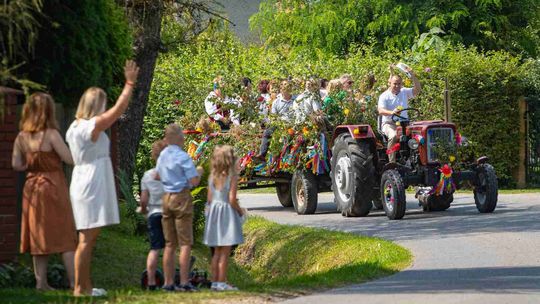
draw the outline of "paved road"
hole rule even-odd
[[[493,214],[481,214],[477,212],[472,195],[457,195],[451,208],[446,212],[423,213],[413,196],[408,196],[407,212],[403,220],[389,221],[382,211],[372,212],[367,218],[345,218],[336,212],[332,193],[319,194],[319,206],[315,215],[298,216],[291,208],[282,208],[274,194],[241,194],[242,204],[247,206],[253,214],[257,214],[276,222],[286,224],[295,224],[339,230],[391,240],[411,250],[414,256],[413,265],[404,271],[379,280],[288,300],[287,303],[481,303],[540,303],[540,194],[525,194],[499,195],[498,207]]]

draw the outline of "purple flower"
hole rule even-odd
[[[426,67],[424,70],[424,72],[429,73],[433,70],[429,67]]]

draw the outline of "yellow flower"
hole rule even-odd
[[[344,108],[344,113],[345,115],[349,115],[350,111],[347,107],[345,110]]]
[[[360,132],[358,128],[356,128],[353,130],[353,134],[355,135],[358,135]]]
[[[307,127],[303,127],[303,134],[307,136],[309,133],[309,129]]]
[[[450,155],[449,158],[450,162],[454,162],[456,159],[456,157],[452,155]]]

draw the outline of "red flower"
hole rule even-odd
[[[177,99],[178,100],[173,101],[173,104],[178,105],[176,106],[180,105],[181,101]]]
[[[443,173],[442,174],[446,176],[450,176],[452,174],[452,170],[446,163],[441,170],[439,170]]]
[[[259,96],[257,100],[259,102],[263,102],[264,101],[264,97],[263,96]]]

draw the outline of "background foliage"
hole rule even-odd
[[[376,102],[380,93],[386,89],[386,80],[389,74],[388,65],[401,60],[410,64],[418,74],[423,86],[423,91],[417,99],[411,102],[411,106],[421,108],[423,119],[443,119],[443,101],[444,79],[448,78],[452,101],[453,117],[461,133],[477,144],[476,154],[489,156],[496,169],[502,184],[513,185],[512,172],[517,166],[515,158],[519,150],[518,100],[520,96],[540,96],[540,87],[530,79],[538,79],[540,72],[537,61],[523,61],[507,52],[495,51],[484,53],[473,47],[469,48],[462,47],[448,48],[441,51],[431,50],[422,52],[402,51],[393,51],[380,52],[371,47],[354,47],[345,58],[322,52],[317,53],[294,51],[284,46],[270,49],[253,46],[244,46],[234,38],[232,34],[216,25],[205,32],[191,45],[182,46],[160,57],[157,67],[149,102],[149,110],[145,118],[143,137],[137,159],[137,175],[141,176],[150,165],[149,154],[151,143],[162,136],[165,124],[181,119],[185,127],[193,127],[203,113],[203,101],[211,89],[212,79],[217,75],[223,75],[233,80],[248,75],[255,83],[262,78],[273,79],[289,77],[302,78],[314,75],[330,79],[345,73],[351,74],[356,81],[355,88],[361,91],[367,75],[373,74],[376,78],[375,88],[367,93],[373,98],[367,105],[365,121],[376,128]],[[412,85],[409,80],[404,80],[407,87]]]
[[[534,57],[538,55],[539,47],[538,23],[540,3],[535,0],[483,0],[479,1],[465,0],[452,1],[430,0],[381,0],[377,1],[363,0],[312,1],[308,0],[267,0],[261,3],[259,12],[250,18],[251,28],[259,31],[267,44],[272,46],[286,44],[299,49],[312,48],[319,49],[336,54],[346,54],[354,43],[374,45],[378,50],[396,48],[409,49],[420,35],[436,28],[444,31],[439,35],[451,43],[460,43],[467,46],[474,45],[486,50],[497,50],[504,49],[516,54],[523,54]]]

